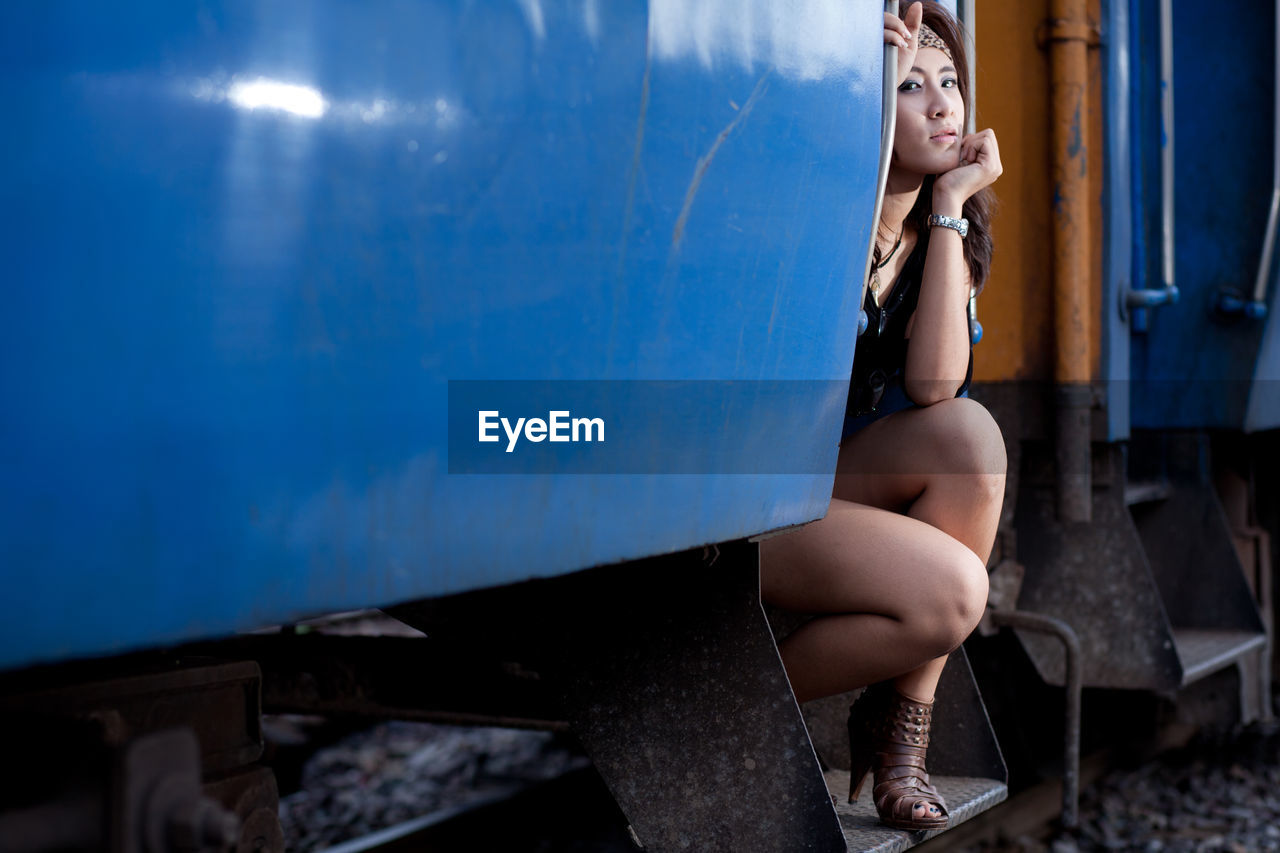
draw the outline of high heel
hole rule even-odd
[[[948,824],[948,812],[944,800],[932,785],[925,769],[925,756],[929,741],[933,703],[918,702],[902,695],[886,683],[868,688],[851,709],[849,724],[851,751],[851,779],[850,802],[856,801],[869,770],[874,772],[873,800],[882,823],[890,827],[912,831],[942,829]],[[916,818],[913,813],[917,803],[934,804],[940,815]]]
[[[850,745],[850,790],[847,802],[857,802],[866,779],[871,773],[875,755],[873,740],[871,736],[871,727],[880,705],[878,685],[874,685],[865,689],[851,707],[847,725]]]
[[[871,765],[873,754],[869,751],[865,751],[865,759],[851,754],[851,761],[850,790],[848,798],[848,802],[852,803],[858,800],[865,780],[871,776]]]

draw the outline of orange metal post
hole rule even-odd
[[[1086,0],[1053,0],[1048,32],[1052,77],[1054,212],[1054,310],[1055,344],[1054,377],[1057,388],[1058,513],[1062,521],[1088,521],[1091,515],[1090,450],[1090,285],[1091,233],[1087,149],[1088,40],[1090,31],[1086,15]]]

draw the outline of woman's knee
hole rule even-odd
[[[939,562],[929,582],[929,590],[925,595],[915,623],[930,653],[935,656],[948,653],[960,645],[976,627],[984,612],[988,597],[988,574],[982,561],[967,548],[958,543],[955,551],[946,559]]]
[[[947,488],[958,485],[962,479],[966,505],[970,507],[987,507],[996,512],[1003,503],[1007,462],[1004,441],[998,425],[982,405],[966,398],[957,398],[936,404],[927,410],[933,422],[926,431],[928,439],[920,450],[920,458],[930,461],[931,469],[926,473],[929,478],[940,477]]]
[[[1001,482],[1006,474],[1007,462],[1004,441],[999,426],[987,410],[979,403],[967,398],[955,398],[935,404],[926,409],[937,423],[929,432],[933,440],[932,455],[939,460],[942,472],[953,474],[966,474],[998,478]]]

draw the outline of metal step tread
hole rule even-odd
[[[905,850],[946,831],[914,832],[892,829],[880,824],[871,795],[871,781],[866,782],[859,802],[847,803],[850,784],[848,771],[826,770],[823,775],[836,803],[836,809],[849,850],[865,853],[894,853]],[[951,817],[949,829],[1006,800],[1008,793],[1007,785],[997,780],[985,778],[934,776],[930,780],[946,801]]]
[[[1133,506],[1139,504],[1165,500],[1172,495],[1172,486],[1167,480],[1156,479],[1154,480],[1129,480],[1124,486],[1124,496],[1126,505]]]
[[[1182,684],[1186,685],[1232,664],[1244,655],[1262,648],[1267,640],[1265,634],[1242,630],[1173,628],[1173,636],[1176,650],[1183,669]]]

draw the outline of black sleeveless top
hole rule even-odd
[[[906,336],[907,326],[917,306],[928,243],[928,232],[923,232],[905,263],[896,284],[883,307],[877,305],[869,287],[865,290],[863,306],[868,318],[868,327],[857,341],[842,440],[880,417],[915,405],[905,393],[903,382],[909,340]],[[972,347],[966,377],[956,396],[965,396],[970,385],[973,365]]]

